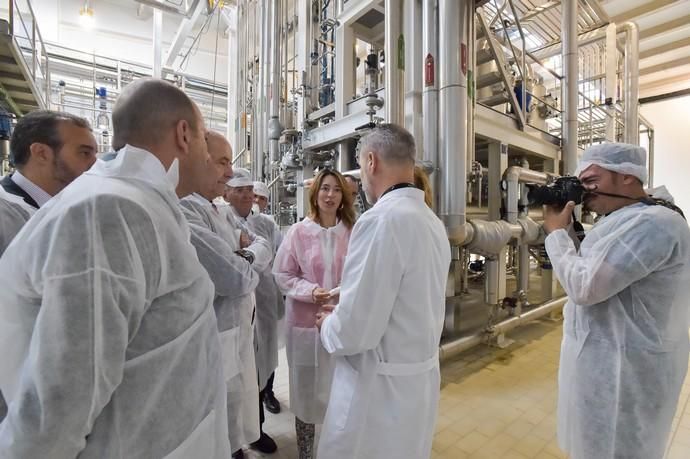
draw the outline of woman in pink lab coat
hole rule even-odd
[[[315,326],[316,315],[322,304],[337,304],[337,297],[329,294],[332,289],[339,287],[351,231],[355,216],[350,193],[342,175],[336,171],[324,170],[318,174],[311,185],[310,208],[309,216],[291,227],[276,255],[273,270],[277,284],[286,297],[286,350],[289,368],[290,408],[295,415],[299,459],[312,459],[315,424],[322,424],[329,398],[334,367],[332,358],[321,345],[319,331]]]

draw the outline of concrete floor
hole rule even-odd
[[[439,413],[431,458],[446,459],[479,458],[522,459],[527,458],[550,459],[566,457],[557,446],[556,431],[557,374],[561,337],[561,323],[543,320],[514,331],[509,336],[517,341],[506,349],[479,347],[469,351],[442,367],[443,380]],[[275,391],[284,408],[279,415],[268,414],[265,430],[277,441],[279,448],[277,453],[266,457],[277,459],[292,459],[297,457],[294,430],[294,418],[287,409],[288,389],[285,355],[281,353],[280,366],[276,374]],[[688,401],[690,390],[690,380],[686,380],[681,394],[666,459],[690,459],[690,407]],[[248,452],[248,457],[262,457],[258,453]]]

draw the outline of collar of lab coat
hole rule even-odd
[[[417,188],[407,187],[394,190],[387,193],[382,197],[375,203],[374,207],[379,206],[388,201],[403,198],[410,198],[424,202],[424,192]]]
[[[128,144],[117,152],[117,156],[109,161],[98,161],[86,174],[101,176],[109,176],[145,182],[156,189],[167,194],[171,193],[176,196],[175,192],[178,182],[179,162],[176,158],[167,172],[160,160],[154,155],[148,151]]]
[[[210,201],[198,193],[194,193],[186,197],[190,200],[199,204],[203,206],[209,206],[209,208],[212,204]]]
[[[309,217],[305,217],[303,221],[304,226],[308,231],[309,233],[316,234],[323,232],[331,232],[338,235],[346,234],[348,230],[341,219],[334,227],[329,228],[325,228],[313,220]]]

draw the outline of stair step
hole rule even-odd
[[[478,103],[491,107],[501,104],[509,102],[509,96],[504,92],[503,92],[484,99],[480,99]]]
[[[497,71],[490,72],[479,76],[476,81],[476,85],[477,89],[481,89],[495,84],[503,81],[500,72],[496,70]]]

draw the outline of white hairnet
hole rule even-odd
[[[246,169],[242,168],[233,168],[233,177],[225,184],[231,187],[238,187],[253,186],[254,182],[252,181],[250,172]]]
[[[647,179],[646,152],[644,148],[636,145],[621,143],[603,143],[605,144],[594,145],[588,148],[584,153],[579,163],[574,175],[578,176],[584,171],[592,165],[596,165],[610,171],[622,174],[633,175],[645,183]]]
[[[264,183],[259,181],[256,181],[253,183],[254,187],[254,193],[257,195],[267,198],[269,198],[269,190],[268,186]]]

